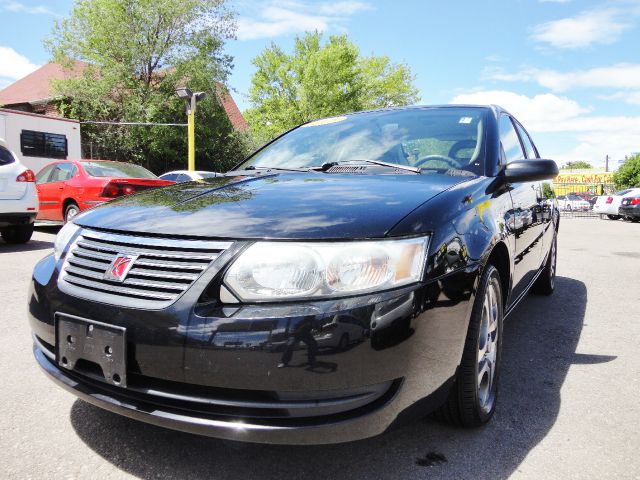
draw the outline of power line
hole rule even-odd
[[[110,125],[118,125],[141,126],[176,126],[185,127],[189,124],[183,123],[164,123],[142,122],[122,122],[100,121],[81,121],[80,124],[87,124]]]

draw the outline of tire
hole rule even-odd
[[[550,295],[554,292],[557,260],[557,234],[554,234],[552,245],[545,266],[534,284],[532,288],[532,293],[540,295]]]
[[[460,366],[447,401],[435,413],[435,417],[450,423],[467,428],[475,428],[487,423],[495,413],[501,357],[503,308],[503,294],[498,270],[492,265],[488,264],[482,275],[475,299]]]
[[[618,220],[622,217],[619,215],[612,215],[608,214],[607,217],[611,220]]]
[[[65,224],[69,221],[79,213],[80,213],[80,209],[76,203],[71,203],[66,207],[64,217],[64,222]]]
[[[26,243],[31,239],[34,229],[34,225],[33,223],[26,225],[11,226],[3,229],[1,235],[5,242],[9,244],[22,244]]]

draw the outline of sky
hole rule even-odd
[[[394,62],[407,64],[411,68],[423,104],[472,103],[501,105],[515,115],[530,132],[542,156],[564,164],[569,161],[585,160],[597,167],[604,167],[605,156],[610,155],[610,168],[615,168],[625,155],[640,151],[640,0],[591,1],[587,0],[462,0],[447,2],[439,0],[343,0],[334,1],[294,0],[237,0],[228,2],[237,15],[237,39],[228,41],[226,51],[234,57],[234,69],[228,83],[242,111],[250,106],[246,95],[255,69],[250,61],[273,42],[290,52],[295,37],[307,30],[319,30],[328,34],[347,34],[364,55],[386,55]],[[0,89],[49,61],[42,43],[55,21],[68,14],[73,0],[0,0]]]

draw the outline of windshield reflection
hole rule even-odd
[[[484,157],[484,143],[487,109],[480,107],[433,107],[371,112],[324,119],[303,125],[276,140],[255,154],[238,168],[317,168],[330,163],[366,161],[375,161],[434,170],[460,169],[479,175],[483,173]]]

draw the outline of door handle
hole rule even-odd
[[[62,187],[58,187],[59,190],[63,190],[65,188],[61,186]]]

